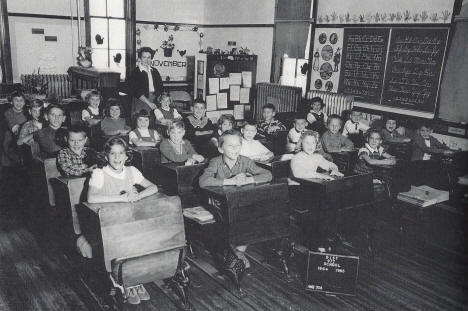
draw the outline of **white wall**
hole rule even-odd
[[[173,23],[204,24],[204,4],[205,0],[136,0],[136,19],[146,21],[155,21]]]
[[[77,24],[74,20],[73,27],[73,32],[70,24],[70,20],[62,19],[56,19],[20,17],[9,16],[9,23],[13,76],[14,82],[20,82],[20,75],[36,72],[40,66],[40,73],[66,73],[68,68],[74,65],[77,52],[78,43],[77,36]],[[47,0],[47,2],[40,0],[8,0],[7,4],[9,13],[19,13],[42,14],[66,16],[70,16],[70,0]],[[47,35],[57,36],[57,42],[45,41],[43,37]],[[44,34],[32,34],[32,28],[40,28],[44,29]],[[72,0],[72,9],[76,17],[76,1]],[[83,21],[82,26],[82,35],[83,43],[85,35]],[[81,8],[81,13],[83,16],[83,8]]]
[[[244,24],[273,24],[274,16],[275,0],[234,0],[136,0],[136,20],[209,25]],[[273,27],[200,27],[199,31],[204,33],[203,44],[204,49],[209,46],[223,50],[230,50],[227,44],[228,41],[236,41],[236,47],[248,47],[254,53],[258,55],[257,70],[257,82],[269,82],[272,53]],[[182,32],[174,33],[175,41],[179,40],[179,46],[176,41],[176,48],[181,45],[183,49],[187,49],[188,56],[192,51],[192,55],[198,51],[198,37]],[[153,32],[152,38],[147,35],[141,37],[143,46],[147,42],[151,42],[153,49],[158,47],[156,37],[161,37],[161,31]]]

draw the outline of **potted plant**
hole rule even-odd
[[[92,49],[89,47],[79,47],[78,53],[77,62],[79,66],[87,68],[92,66],[92,61],[91,57]]]
[[[164,51],[164,57],[172,57],[172,52],[175,46],[174,41],[173,43],[174,38],[173,35],[170,35],[167,40],[165,40],[163,41],[161,46],[160,46]]]

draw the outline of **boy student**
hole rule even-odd
[[[183,138],[185,134],[185,126],[183,121],[179,120],[174,122],[169,125],[168,132],[169,138],[162,141],[160,145],[161,159],[161,163],[179,162],[183,162],[187,165],[190,165],[202,162],[204,161],[204,157],[196,152],[193,147],[189,141]]]
[[[321,139],[321,143],[324,151],[328,153],[333,152],[349,151],[353,149],[354,145],[352,141],[348,138],[344,136],[340,133],[341,125],[342,127],[342,120],[338,115],[334,114],[328,118],[327,122],[327,126],[328,130],[322,135]]]
[[[21,127],[27,120],[25,115],[23,111],[25,104],[25,100],[23,94],[19,92],[14,92],[11,97],[11,107],[5,111],[4,115],[6,123],[8,130],[5,132],[3,140],[2,139],[3,145],[2,161],[2,166],[11,166],[19,163],[19,153],[15,142],[20,132]]]
[[[385,119],[385,126],[382,130],[381,132],[384,142],[397,143],[407,143],[411,141],[411,139],[399,133],[398,129],[397,128],[398,126],[396,117],[388,116]]]
[[[40,130],[35,132],[32,134],[23,137],[18,140],[18,144],[23,144],[21,143],[27,142],[33,139],[38,143],[42,158],[46,158],[55,157],[57,153],[62,147],[57,144],[58,141],[60,141],[62,132],[66,129],[61,128],[66,118],[64,111],[60,106],[54,104],[50,104],[47,108],[45,116],[48,125]]]
[[[354,145],[358,147],[362,147],[364,143],[364,134],[368,131],[370,127],[362,120],[361,112],[357,111],[358,110],[353,109],[350,114],[350,119],[346,121],[342,131],[343,136],[348,137],[353,141]]]
[[[240,151],[240,155],[245,156],[255,161],[266,161],[271,160],[274,156],[272,152],[261,143],[257,140],[254,139],[257,132],[256,124],[252,121],[246,121],[244,125],[241,130],[243,136],[242,141],[242,146]]]
[[[227,130],[219,139],[219,151],[221,155],[210,160],[209,165],[204,171],[202,175],[199,179],[199,183],[201,187],[214,186],[224,186],[233,185],[240,186],[248,184],[267,182],[271,181],[272,177],[271,173],[267,170],[260,168],[250,159],[240,154],[242,143],[242,139],[239,132],[232,130]],[[250,264],[245,255],[246,245],[239,245],[234,248],[236,256],[243,261],[245,268],[249,268]]]
[[[87,141],[87,134],[85,128],[78,126],[73,126],[68,129],[68,134],[66,137],[67,147],[58,152],[57,159],[58,168],[62,175],[67,176],[81,176],[88,172],[92,172],[96,165],[88,166],[85,160],[88,154],[89,149],[85,145]]]
[[[295,151],[297,143],[298,143],[301,137],[301,136],[306,129],[307,123],[306,119],[302,117],[299,117],[295,119],[293,129],[292,127],[288,133],[287,139],[286,150],[287,152],[292,153]]]
[[[286,130],[286,127],[279,121],[275,119],[276,109],[274,105],[269,103],[264,105],[262,109],[263,120],[257,125],[258,135],[264,138],[268,135],[273,135],[277,132]]]
[[[414,136],[412,148],[412,154],[411,161],[422,160],[430,160],[433,154],[450,154],[454,152],[447,147],[447,146],[439,142],[436,138],[431,135],[433,131],[431,123],[422,123],[419,128],[417,134]]]

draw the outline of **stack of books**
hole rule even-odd
[[[411,186],[411,190],[407,192],[402,192],[397,195],[397,199],[405,202],[423,207],[425,207],[449,200],[449,192],[435,189],[428,186],[424,185],[422,186]]]
[[[198,207],[188,208],[184,208],[183,213],[184,217],[186,217],[195,221],[201,224],[205,224],[214,222],[214,218],[212,214],[204,208],[201,206],[196,206]]]

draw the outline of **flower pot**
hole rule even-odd
[[[172,55],[173,49],[171,49],[165,48],[164,51],[164,57],[172,57]]]
[[[82,67],[87,68],[91,67],[92,63],[90,60],[81,60],[80,62],[79,60],[79,65]]]

